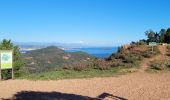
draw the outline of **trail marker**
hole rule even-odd
[[[151,46],[152,48],[152,53],[153,51],[153,47],[156,46],[158,44],[155,42],[149,42],[149,46]]]
[[[12,70],[12,80],[14,78],[13,69],[13,51],[11,50],[1,50],[0,53],[0,81],[2,77],[1,76],[2,72],[1,74],[1,70],[5,70],[10,69]]]

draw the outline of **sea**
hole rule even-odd
[[[64,51],[69,52],[76,52],[80,51],[85,52],[95,57],[100,58],[106,58],[110,56],[112,54],[117,52],[118,51],[118,47],[95,47],[91,48],[77,48],[67,49]]]
[[[106,58],[110,56],[112,54],[117,52],[118,51],[118,47],[92,47],[88,48],[68,48],[63,50],[66,52],[77,52],[82,51],[80,52],[85,52],[95,57],[100,58]],[[22,54],[23,53],[29,52],[29,50],[21,50]]]

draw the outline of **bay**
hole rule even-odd
[[[118,47],[93,47],[95,48],[91,47],[93,48],[73,48],[67,49],[64,51],[69,52],[79,52],[80,51],[85,52],[89,54],[98,58],[105,58],[109,57],[112,53],[116,53],[118,49]]]

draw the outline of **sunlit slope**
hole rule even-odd
[[[89,63],[89,62],[93,57],[90,55],[86,53],[82,52],[77,52],[69,53],[54,46],[51,46],[46,48],[35,50],[34,50],[25,54],[24,54],[23,58],[26,62],[26,67],[28,68],[29,72],[33,73],[36,72],[45,72],[50,70],[54,70],[60,67],[64,67],[68,65],[70,65],[77,62],[85,62]]]

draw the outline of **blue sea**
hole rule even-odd
[[[76,52],[80,51],[85,52],[89,54],[98,58],[104,58],[109,57],[112,53],[116,53],[118,49],[118,47],[95,47],[97,48],[93,47],[95,48],[75,48],[64,50],[67,52]]]
[[[70,48],[65,50],[65,52],[79,52],[80,51],[85,52],[95,57],[100,58],[104,58],[109,57],[112,53],[116,53],[118,49],[118,47],[94,47],[92,48]],[[21,50],[22,54],[23,53],[29,52],[29,50]]]

